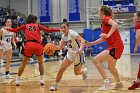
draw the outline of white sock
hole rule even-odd
[[[57,85],[58,83],[59,82],[55,82],[54,85]]]
[[[40,75],[40,80],[44,80],[44,75]]]
[[[103,83],[109,83],[109,79],[102,80],[105,82]]]
[[[17,79],[20,79],[21,77],[22,76],[17,76]]]

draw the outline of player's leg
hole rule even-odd
[[[10,75],[9,71],[10,69],[11,60],[12,56],[12,49],[8,49],[10,50],[5,51],[6,61],[6,67],[5,78],[10,79],[14,78]]]
[[[140,62],[139,64],[138,73],[137,78],[137,82],[140,82]]]
[[[45,85],[44,78],[44,70],[43,59],[43,55],[42,57],[43,53],[43,45],[39,43],[35,43],[36,45],[35,47],[34,45],[34,52],[37,58],[39,67],[40,77],[40,85]],[[34,44],[34,43],[33,43],[33,44]]]
[[[0,64],[3,65],[2,59],[4,54],[4,51],[1,49],[0,50]],[[0,47],[1,48],[1,45]]]
[[[37,56],[38,63],[39,67],[40,77],[40,85],[45,85],[44,78],[44,69],[43,60],[43,56]]]
[[[107,75],[104,68],[102,64],[102,62],[107,61],[112,57],[109,55],[109,50],[105,50],[100,53],[95,57],[94,57],[93,61],[97,69],[101,75],[103,79],[104,83],[99,89],[100,90],[106,90],[110,88],[110,83],[108,77],[107,79]]]
[[[62,62],[56,77],[55,82],[52,86],[51,85],[50,91],[54,91],[57,90],[57,85],[61,79],[65,70],[67,69],[65,68],[67,68],[74,62],[71,62],[68,58],[67,60],[66,56]]]
[[[16,79],[16,84],[17,86],[20,85],[20,78],[22,74],[27,63],[30,57],[27,57],[23,55],[22,60],[22,62],[20,66],[18,71],[18,75]]]
[[[123,86],[121,80],[120,82],[120,78],[118,72],[116,68],[116,64],[117,60],[112,57],[108,62],[108,68],[112,74],[116,82],[116,84],[114,88],[119,89],[117,88],[121,88]]]
[[[76,57],[76,59],[74,63],[74,71],[75,75],[83,75],[83,79],[84,81],[87,77],[87,68],[82,69],[82,68],[85,63],[85,59],[84,56],[85,58],[84,53],[80,53],[82,54],[78,54]]]
[[[139,65],[138,71],[137,80],[135,81],[134,82],[130,87],[128,87],[129,90],[133,90],[137,88],[140,88],[140,62]]]

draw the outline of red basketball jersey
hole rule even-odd
[[[40,34],[41,36],[39,26],[40,25],[32,23],[30,24],[26,24],[26,27],[25,34],[27,42],[29,40],[35,40],[40,43],[41,43],[41,38]]]
[[[116,29],[109,38],[106,39],[107,45],[108,47],[112,46],[113,47],[118,47],[119,45],[119,47],[124,45],[123,44],[123,43],[118,29]],[[109,19],[111,19],[111,17],[107,16],[105,16],[102,21],[102,25],[101,30],[102,28],[102,33],[104,33],[108,34],[111,28],[111,25],[108,24]],[[120,45],[120,44],[121,44],[122,45]]]

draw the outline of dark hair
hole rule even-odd
[[[29,15],[27,18],[27,24],[30,23],[36,23],[35,18],[33,15]]]
[[[136,13],[137,17],[140,17],[140,11],[137,11]]]
[[[37,16],[34,16],[35,19],[38,19]]]
[[[63,22],[67,22],[67,19],[63,19]]]
[[[35,22],[37,22],[37,18],[38,20],[37,16],[34,16]]]
[[[104,13],[107,17],[108,16],[114,17],[114,14],[111,8],[107,6],[101,6],[100,9],[100,11],[104,11]]]
[[[62,21],[61,26],[63,24],[67,25],[68,28],[69,26],[69,25],[67,21],[67,19],[63,19],[63,23]]]
[[[12,23],[12,19],[7,18],[4,22],[5,23],[8,21],[6,20],[11,20]]]

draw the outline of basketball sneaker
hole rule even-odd
[[[21,82],[20,78],[16,78],[16,86],[20,86],[20,80]]]
[[[40,80],[40,85],[45,85],[45,84],[44,80]]]
[[[4,60],[2,59],[0,59],[0,64],[1,66],[4,65]]]
[[[13,78],[10,74],[6,74],[8,75],[5,75],[5,79],[13,79]]]
[[[123,86],[122,82],[118,83],[117,83],[114,88],[111,89],[118,89],[123,87]]]
[[[87,79],[87,75],[88,71],[87,68],[84,68],[83,79],[83,80]]]
[[[129,87],[128,86],[128,90],[135,90],[136,88],[140,88],[140,82],[138,82],[134,81],[132,85]]]
[[[98,90],[100,91],[104,91],[112,89],[112,85],[110,83],[106,83],[104,84],[100,87],[99,88]]]
[[[54,91],[57,90],[57,84],[53,84],[50,88],[50,91]]]

